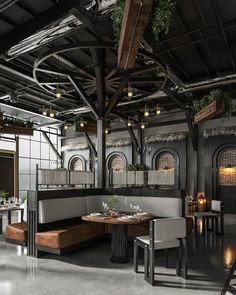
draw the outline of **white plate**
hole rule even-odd
[[[90,216],[101,216],[103,214],[99,213],[91,213]]]
[[[127,216],[123,216],[119,219],[127,220],[125,219],[135,219],[135,217],[130,215],[125,215]]]
[[[147,215],[149,213],[145,212],[139,212],[135,215]]]

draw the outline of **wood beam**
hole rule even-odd
[[[135,0],[131,0],[129,1],[125,1],[125,5],[124,10],[122,22],[120,36],[118,52],[118,67],[125,69],[134,67],[136,57],[140,44],[142,40],[144,31],[147,24],[148,18],[152,8],[152,0],[143,0],[139,1]]]
[[[95,105],[94,101],[88,96],[83,88],[78,81],[74,78],[70,76],[69,77],[69,78],[71,82],[75,88],[77,92],[89,108],[94,115],[97,120],[99,117],[99,113],[97,107]]]
[[[61,155],[55,147],[51,141],[49,137],[45,131],[41,131],[46,140],[54,152],[60,160],[62,160],[62,156]]]
[[[193,150],[197,151],[198,149],[198,130],[197,125],[194,124],[192,119],[192,115],[190,110],[188,106],[185,111],[186,118],[190,134],[191,142],[192,142]]]
[[[91,140],[87,132],[84,132],[84,136],[88,144],[91,151],[94,155],[94,157],[97,157],[97,152],[92,141]]]

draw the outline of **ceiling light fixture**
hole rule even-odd
[[[143,121],[140,126],[141,129],[145,129],[145,123]]]
[[[49,116],[52,118],[56,117],[55,116],[55,112],[51,107],[50,109]]]
[[[62,95],[62,90],[61,89],[57,87],[55,90],[55,92],[56,98],[60,99]]]
[[[161,113],[161,109],[157,104],[156,111],[156,115],[160,115]]]
[[[145,105],[144,113],[144,117],[149,117],[149,111],[146,107]]]
[[[131,88],[129,83],[128,88],[128,89],[127,93],[128,97],[132,97],[134,95],[134,91],[132,87]]]
[[[69,127],[67,122],[65,122],[64,125],[64,130],[67,130],[68,128]]]
[[[129,119],[128,120],[127,125],[128,127],[132,127],[133,122]]]
[[[110,134],[111,132],[111,128],[109,127],[108,126],[105,130],[105,134]]]
[[[47,116],[47,109],[44,107],[43,106],[42,115]]]

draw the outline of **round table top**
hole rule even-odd
[[[123,217],[127,216],[132,216],[130,215],[121,214],[118,216],[105,216],[101,214],[102,215],[90,215],[82,216],[82,219],[86,221],[103,223],[112,224],[138,224],[143,223],[152,219],[156,216],[150,213],[145,213],[147,214],[134,215],[133,218],[130,217],[126,218]]]

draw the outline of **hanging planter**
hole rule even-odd
[[[27,135],[32,136],[34,131],[33,126],[33,122],[29,121],[25,121],[20,119],[5,117],[4,118],[4,113],[0,111],[0,133],[9,134],[23,135]]]
[[[231,117],[232,111],[233,109],[232,104],[232,100],[229,96],[224,93],[219,89],[218,89],[211,91],[209,95],[202,98],[200,101],[196,102],[194,106],[196,111],[197,111],[194,116],[194,123],[196,124],[200,124],[208,120],[218,116],[221,116],[225,118],[227,117]]]

